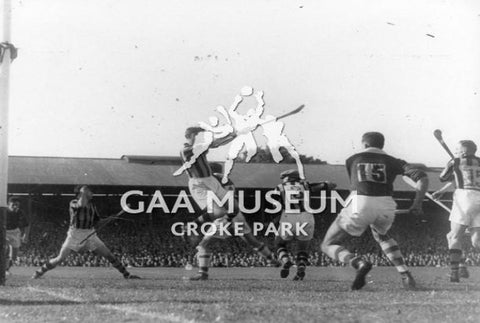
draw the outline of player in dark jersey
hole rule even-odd
[[[453,197],[453,201],[452,210],[450,216],[451,230],[447,235],[450,257],[450,265],[451,269],[450,278],[450,282],[459,282],[461,277],[468,278],[469,275],[466,267],[462,266],[462,270],[460,270],[460,264],[462,261],[462,241],[464,240],[466,229],[470,227],[472,246],[477,249],[480,249],[480,158],[475,155],[477,148],[476,144],[470,140],[461,140],[457,146],[456,151],[456,158],[450,160],[440,176],[440,180],[444,182],[455,182],[456,188]],[[439,196],[437,191],[434,196]]]
[[[425,172],[387,154],[382,150],[384,146],[384,136],[376,131],[363,134],[362,141],[365,150],[350,157],[346,162],[347,171],[352,185],[352,191],[347,205],[332,224],[327,232],[322,245],[322,251],[333,259],[352,266],[356,271],[356,276],[352,286],[352,290],[361,289],[366,283],[364,279],[373,266],[367,260],[360,256],[356,257],[341,244],[348,236],[360,236],[370,226],[374,238],[379,244],[385,254],[401,275],[403,284],[406,289],[415,289],[415,283],[405,264],[404,259],[395,240],[389,236],[388,232],[394,220],[396,205],[392,197],[393,189],[393,183],[397,175],[405,175],[411,178],[417,183],[415,199],[410,209],[411,212],[417,214],[421,213],[423,200],[428,186],[428,178]]]
[[[235,133],[228,134],[224,137],[216,139],[212,141],[203,142],[198,138],[201,133],[205,132],[205,129],[198,127],[190,127],[186,129],[185,136],[187,140],[181,152],[181,157],[184,163],[181,169],[174,174],[179,174],[186,169],[189,179],[189,190],[193,198],[204,214],[207,214],[207,195],[209,191],[214,194],[220,199],[223,199],[227,192],[218,181],[214,178],[209,164],[207,159],[207,155],[210,148],[216,148],[228,143],[236,137]],[[226,210],[222,207],[218,207],[214,202],[212,214],[208,214],[214,219],[224,215]],[[229,213],[232,217],[236,215],[236,212]]]
[[[189,280],[208,280],[208,272],[210,264],[211,252],[209,245],[213,239],[225,239],[230,238],[230,235],[221,234],[218,229],[220,225],[225,225],[229,224],[229,233],[235,224],[240,225],[238,235],[241,239],[254,249],[257,253],[266,259],[269,264],[273,264],[274,262],[273,255],[269,248],[263,243],[257,240],[253,234],[251,229],[242,213],[238,212],[232,219],[227,216],[214,220],[212,224],[211,231],[205,235],[196,248],[197,252],[196,256],[198,261],[199,272],[196,276],[188,277]],[[211,163],[210,165],[213,173],[213,177],[221,184],[224,177],[222,173],[223,169],[222,165],[217,163]],[[227,183],[221,185],[228,191],[235,192],[235,186],[231,180],[228,180]],[[207,219],[202,219],[202,223]],[[231,237],[235,237],[234,232]],[[210,221],[208,217],[207,221]]]
[[[7,262],[6,267],[6,272],[8,276],[10,269],[17,257],[18,251],[22,243],[26,242],[28,238],[28,231],[29,225],[26,216],[20,208],[20,199],[14,196],[9,198],[8,203],[6,222]]]
[[[297,241],[297,256],[296,258],[297,272],[292,280],[303,280],[305,276],[305,272],[308,261],[308,248],[314,234],[315,223],[313,214],[306,212],[304,204],[305,200],[305,192],[317,192],[321,190],[330,190],[336,187],[335,183],[326,182],[311,184],[307,181],[301,178],[298,170],[288,170],[281,173],[280,178],[283,182],[275,187],[275,191],[279,193],[283,211],[280,218],[280,235],[276,237],[277,257],[282,266],[280,273],[280,278],[287,278],[291,267],[293,263],[289,256],[287,244],[295,238]],[[294,229],[282,231],[282,227],[288,227],[285,224],[292,228],[296,228],[297,224],[303,226],[304,235]],[[287,211],[286,202],[291,199],[299,202],[297,203],[291,203]]]
[[[41,277],[48,271],[55,268],[59,264],[73,251],[78,252],[85,250],[93,251],[98,255],[104,257],[111,262],[112,266],[118,270],[122,274],[125,279],[139,279],[138,276],[130,274],[117,258],[111,252],[99,238],[95,232],[95,224],[100,221],[100,217],[96,208],[92,201],[93,194],[90,188],[86,185],[76,186],[75,191],[77,198],[71,201],[69,206],[70,220],[70,225],[67,236],[58,256],[45,262],[40,269],[35,272],[32,278],[36,279]]]

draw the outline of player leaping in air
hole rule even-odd
[[[450,258],[450,264],[451,268],[450,279],[451,282],[459,282],[461,276],[468,279],[468,272],[465,267],[460,273],[459,267],[462,256],[462,242],[465,237],[465,231],[470,227],[472,246],[478,250],[480,249],[480,158],[475,155],[477,148],[476,144],[470,140],[463,140],[458,143],[454,158],[447,165],[440,176],[440,180],[445,182],[450,181],[455,181],[456,188],[454,192],[452,210],[449,218],[451,225],[451,229],[447,236]]]
[[[69,208],[70,218],[70,225],[65,242],[62,246],[58,256],[45,262],[40,269],[35,272],[32,278],[37,279],[41,277],[48,271],[55,268],[59,264],[73,251],[78,252],[86,249],[106,258],[112,265],[115,268],[122,274],[125,279],[139,279],[140,277],[130,274],[122,264],[105,245],[96,234],[94,226],[100,219],[98,212],[92,201],[93,194],[90,188],[86,185],[82,185],[75,188],[76,198],[70,202]]]
[[[264,257],[271,266],[274,262],[273,255],[269,248],[263,243],[257,240],[254,235],[244,216],[241,212],[238,212],[234,217],[230,219],[223,217],[218,218],[214,220],[210,229],[197,246],[197,254],[196,254],[199,266],[199,273],[195,276],[187,278],[190,280],[208,280],[208,271],[210,264],[211,252],[209,245],[213,239],[226,239],[232,236],[226,234],[220,233],[219,226],[230,224],[228,228],[231,233],[234,224],[237,223],[239,226],[238,238],[239,237],[256,251],[260,256]],[[221,165],[216,163],[210,163],[211,169],[216,180],[220,183],[223,177]],[[223,188],[233,193],[235,192],[235,187],[232,181],[230,179],[226,184],[222,184]]]
[[[305,236],[292,231],[288,232],[283,232],[277,237],[275,242],[277,247],[277,257],[282,266],[280,273],[281,278],[287,278],[291,267],[293,263],[289,256],[287,244],[294,239],[297,238],[297,256],[296,258],[297,272],[293,279],[296,280],[303,280],[305,276],[305,272],[308,261],[308,248],[313,236],[315,228],[314,216],[305,210],[305,192],[317,192],[321,190],[330,190],[335,188],[336,184],[328,182],[317,183],[311,184],[301,178],[297,170],[289,170],[281,173],[280,178],[283,182],[277,186],[275,191],[279,193],[283,208],[280,220],[280,224],[287,223],[293,228],[297,227],[297,224],[304,226]],[[287,211],[286,205],[289,201],[291,211]],[[291,203],[290,200],[298,202],[299,203]]]
[[[397,243],[388,233],[395,217],[396,204],[392,198],[393,190],[393,183],[397,175],[406,175],[417,183],[415,199],[410,208],[411,213],[418,214],[422,212],[422,203],[428,187],[428,178],[425,172],[410,165],[404,161],[393,157],[383,151],[384,143],[384,136],[378,132],[366,132],[362,138],[362,144],[365,150],[350,157],[345,163],[352,187],[352,191],[347,205],[339,214],[328,230],[321,246],[322,251],[331,258],[342,263],[351,265],[356,271],[356,276],[351,287],[353,291],[360,289],[366,284],[365,278],[373,265],[361,256],[356,257],[343,246],[343,241],[350,236],[361,236],[366,229],[370,227],[373,236],[387,257],[401,275],[403,284],[406,289],[415,289],[414,279],[405,264],[404,260]]]

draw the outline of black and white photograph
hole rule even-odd
[[[166,322],[170,323],[243,322],[303,323],[308,322],[480,322],[480,150],[480,2],[476,0],[234,0],[0,0],[0,322]]]

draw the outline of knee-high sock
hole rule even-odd
[[[39,270],[40,273],[43,274],[48,271],[55,268],[56,266],[50,263],[50,261],[48,261],[44,263]]]
[[[459,264],[461,259],[462,251],[459,249],[449,249],[450,257],[450,264],[451,270],[458,270],[459,268]]]
[[[354,257],[355,256],[344,247],[340,245],[327,245],[322,248],[322,251],[326,254],[332,259],[336,261],[338,261],[345,264],[349,264],[350,262]]]
[[[199,271],[201,273],[205,273],[207,275],[210,264],[210,254],[207,250],[203,248],[197,247],[198,252],[197,255]]]
[[[117,258],[112,258],[114,259],[108,259],[111,263],[113,267],[117,269],[123,276],[129,276],[129,273],[123,265]]]
[[[388,239],[390,240],[380,242],[380,245],[384,253],[390,261],[396,268],[399,273],[404,273],[408,271],[408,269],[406,265],[402,254],[398,246],[397,242],[393,239]]]
[[[283,264],[288,263],[286,262],[290,261],[290,258],[288,254],[288,251],[285,244],[281,244],[277,250],[277,257],[279,261]]]
[[[297,267],[300,268],[305,268],[308,262],[308,253],[304,251],[299,251],[297,254]]]

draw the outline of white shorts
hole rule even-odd
[[[396,204],[391,196],[366,196],[353,194],[349,198],[349,204],[341,211],[336,220],[339,226],[348,233],[353,236],[361,236],[366,229],[370,226],[374,230],[383,235],[387,233],[394,221],[395,217]]]
[[[456,189],[453,196],[453,200],[452,211],[449,218],[450,221],[459,224],[471,227],[480,227],[480,191],[461,189]]]
[[[215,177],[211,176],[210,177],[200,178],[190,178],[188,183],[190,192],[193,198],[199,207],[203,210],[207,210],[207,195],[209,190],[218,197],[221,201],[227,193],[227,191]],[[226,214],[225,210],[228,206],[228,202],[224,207],[220,208],[219,206],[214,203],[213,208],[213,216],[219,217]]]
[[[280,223],[279,228],[280,238],[285,241],[289,241],[295,238],[300,241],[308,241],[312,239],[314,234],[315,224],[314,218],[313,214],[306,212],[302,212],[300,213],[283,213],[280,219]],[[289,230],[286,228],[292,228]]]
[[[66,248],[74,251],[79,252],[83,250],[94,251],[98,248],[106,246],[99,238],[96,233],[95,233],[84,242],[81,245],[81,242],[89,235],[96,231],[93,229],[81,229],[69,228],[66,239],[62,246],[62,249]]]
[[[243,214],[239,213],[232,219],[230,224],[228,227],[231,235],[223,233],[219,229],[222,222],[224,226],[229,221],[223,218],[216,219],[212,224],[209,230],[207,231],[206,236],[210,236],[217,239],[226,239],[232,237],[240,237],[252,233],[251,228],[247,222]],[[234,233],[235,223],[239,223],[242,225],[237,225],[238,231]]]
[[[21,232],[19,228],[15,229],[6,231],[6,240],[7,244],[11,246],[13,248],[20,248],[21,244]]]

